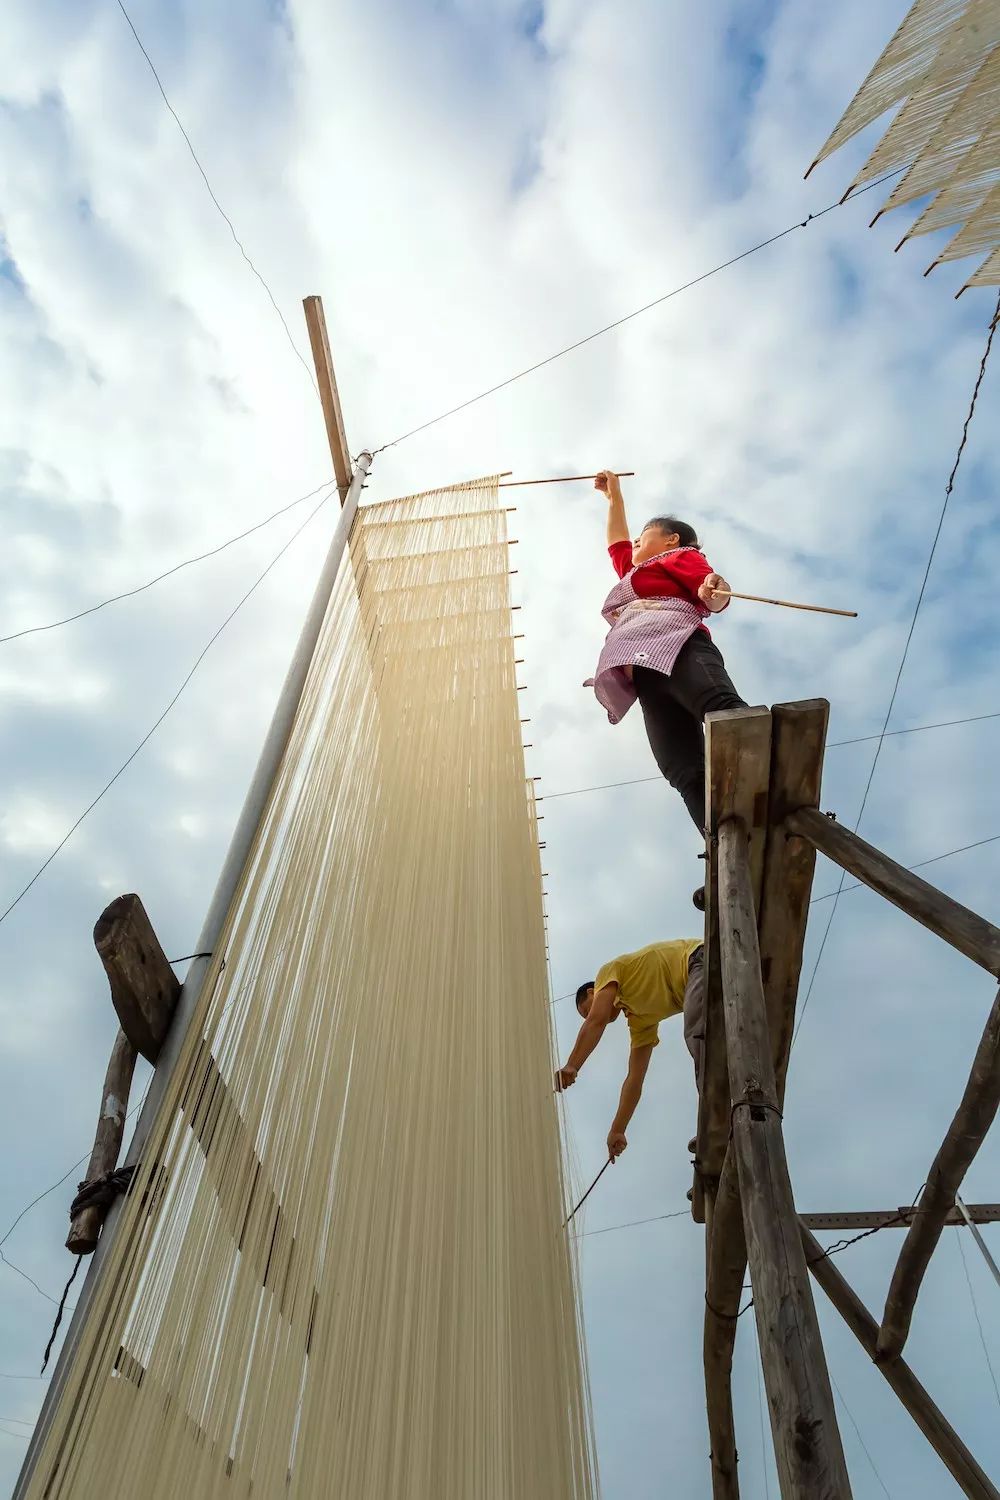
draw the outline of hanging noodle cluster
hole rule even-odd
[[[903,104],[856,179],[855,187],[902,167],[907,167],[881,212],[934,194],[903,240],[937,230],[960,226],[933,264],[986,253],[987,258],[965,285],[1000,285],[1000,0],[916,0],[816,159],[821,161],[895,104]]]
[[[590,1500],[597,1492],[577,1293],[563,1219],[564,1198],[551,1060],[537,827],[522,751],[509,602],[509,547],[495,479],[364,508],[359,514],[281,770],[189,1035],[125,1209],[28,1494],[31,1500]]]

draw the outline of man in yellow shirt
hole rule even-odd
[[[695,1065],[696,1084],[700,1085],[704,1030],[703,944],[698,938],[655,943],[607,962],[593,979],[578,988],[575,1004],[584,1021],[566,1064],[555,1073],[556,1090],[568,1088],[575,1082],[581,1067],[597,1046],[609,1025],[624,1011],[631,1039],[629,1066],[607,1142],[610,1157],[617,1158],[628,1146],[625,1133],[638,1104],[653,1048],[658,1044],[659,1021],[683,1013],[684,1038]]]

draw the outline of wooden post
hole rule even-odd
[[[995,976],[1000,978],[1000,929],[936,889],[846,829],[814,809],[802,809],[788,817],[787,826],[792,833],[799,834],[830,859]]]
[[[109,979],[112,1000],[123,1030],[135,1049],[150,1062],[156,1062],[169,1029],[180,992],[181,986],[162,949],[139,897],[135,893],[120,896],[105,909],[94,928],[94,943]]]
[[[979,1465],[905,1362],[899,1358],[886,1362],[877,1362],[877,1367],[949,1471],[964,1494],[972,1500],[1000,1500],[1000,1492]],[[876,1359],[878,1324],[807,1227],[800,1222],[801,1237],[810,1271],[870,1357]]]
[[[313,295],[305,297],[303,305],[318,381],[320,396],[340,499],[343,505],[351,480],[352,467],[341,406],[334,373],[326,324],[321,297]]]
[[[736,818],[721,823],[718,836],[720,931],[724,1006],[732,1108],[732,1144],[736,1157],[757,1324],[782,1500],[849,1500],[851,1491],[786,1163],[761,974],[746,825]]]
[[[880,1358],[898,1355],[905,1343],[923,1276],[962,1181],[1000,1107],[1000,995],[998,991],[977,1051],[963,1097],[929,1172],[927,1183],[902,1247],[890,1285],[878,1338],[877,1351]]]
[[[707,1264],[703,1353],[713,1493],[713,1500],[739,1500],[738,1462],[732,1401],[731,1376],[738,1315],[747,1260],[735,1153],[728,1151],[714,1198],[706,1197]]]
[[[85,1176],[84,1182],[92,1182],[115,1169],[122,1144],[127,1107],[137,1050],[120,1027],[112,1051],[102,1091],[101,1110],[92,1153]],[[79,1210],[71,1219],[71,1226],[65,1247],[75,1254],[91,1254],[96,1248],[107,1209],[103,1205],[95,1204]]]

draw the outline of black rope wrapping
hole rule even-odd
[[[754,1299],[752,1298],[748,1301],[746,1305],[735,1314],[731,1314],[723,1312],[715,1307],[711,1302],[706,1292],[704,1299],[706,1307],[712,1315],[721,1320],[735,1322],[747,1311],[754,1305]]]
[[[40,1373],[44,1374],[61,1322],[65,1306],[67,1296],[79,1270],[83,1258],[82,1254],[77,1257],[74,1267],[61,1296],[52,1330],[45,1349]]]
[[[736,1110],[742,1107],[753,1109],[757,1108],[770,1111],[778,1116],[779,1120],[783,1120],[783,1114],[778,1106],[763,1099],[754,1099],[744,1098],[736,1101],[732,1104],[730,1116],[730,1139],[732,1136],[733,1120]]]
[[[119,1168],[91,1181],[86,1181],[79,1184],[77,1193],[70,1207],[71,1218],[84,1208],[99,1206],[108,1209],[118,1196],[127,1193],[136,1169],[133,1165]]]

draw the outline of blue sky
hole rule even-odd
[[[137,0],[131,12],[226,209],[305,351],[301,296],[323,293],[352,449],[383,442],[839,198],[863,157],[867,138],[801,177],[905,8],[895,0],[856,0],[825,13],[803,0],[708,7],[586,0],[156,5]],[[712,560],[739,589],[859,609],[857,623],[734,606],[717,630],[737,685],[751,702],[828,696],[832,741],[877,732],[884,717],[994,300],[985,290],[954,300],[965,266],[924,275],[926,242],[893,255],[900,219],[868,228],[874,193],[377,459],[368,495],[376,499],[503,467],[523,477],[612,466],[637,470],[625,493],[635,521],[668,505],[697,524]],[[15,2],[0,70],[0,350],[6,395],[0,411],[0,636],[84,608],[224,539],[320,483],[330,464],[310,382],[210,200],[115,3]],[[103,905],[122,890],[140,890],[170,955],[190,953],[333,518],[321,517],[226,632],[155,739],[0,929],[0,1097],[9,1148],[0,1162],[0,1236],[26,1203],[88,1151],[115,1024],[89,933]],[[864,891],[842,897],[793,1059],[785,1124],[793,1179],[803,1209],[894,1207],[915,1194],[958,1100],[993,992],[990,980]],[[296,511],[215,559],[70,627],[0,645],[0,910],[156,718],[221,619],[300,521]],[[604,1494],[611,1500],[710,1494],[700,1368],[702,1231],[682,1218],[582,1237],[580,1259]],[[594,665],[608,580],[600,505],[588,489],[525,490],[516,515],[532,770],[548,793],[650,775],[651,762],[636,715],[612,730],[580,685]],[[562,996],[618,951],[693,930],[696,841],[670,791],[654,781],[545,803],[553,994]],[[989,372],[894,711],[893,728],[998,711],[996,369]],[[886,740],[862,831],[906,863],[1000,833],[999,720]],[[684,1209],[695,1094],[680,1036],[665,1030],[626,1156],[587,1203],[582,1231]],[[1000,1473],[1000,1425],[954,1231],[934,1259],[910,1338],[911,1361],[988,1470]],[[958,1490],[821,1300],[831,1370],[890,1495],[939,1500]],[[0,1418],[33,1418],[52,1304],[0,1263]],[[585,1182],[597,1171],[624,1064],[624,1038],[610,1037],[566,1102],[568,1144]],[[55,1297],[70,1267],[62,1242],[74,1173],[20,1222],[3,1251]],[[751,1318],[737,1340],[736,1404],[745,1496],[777,1494],[773,1469],[763,1467]],[[996,916],[1000,843],[931,866],[928,876],[986,916]],[[871,743],[829,750],[823,804],[854,823],[874,751]],[[899,1242],[887,1232],[846,1252],[841,1267],[877,1313]],[[1000,1371],[1000,1302],[971,1242],[965,1248],[988,1347]],[[856,1497],[883,1495],[850,1419],[842,1420]],[[996,1198],[997,1144],[991,1138],[967,1179],[967,1201]],[[24,1444],[0,1424],[0,1488],[11,1484]],[[809,929],[805,972],[811,971],[830,903],[818,903]],[[571,1001],[553,1008],[563,1054],[577,1024]],[[820,862],[817,895],[837,884]]]

